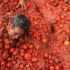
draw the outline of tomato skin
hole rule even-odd
[[[8,57],[8,53],[6,52],[4,52],[2,56],[2,57],[5,61]]]
[[[5,4],[9,3],[9,0],[3,0],[3,3],[7,3]]]
[[[30,53],[26,53],[24,56],[24,57],[26,60],[30,60],[31,58],[31,54]]]
[[[20,1],[18,0],[14,0],[14,2],[18,3]]]

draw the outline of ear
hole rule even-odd
[[[13,26],[12,24],[8,24],[7,27],[7,32],[10,33],[12,32]]]

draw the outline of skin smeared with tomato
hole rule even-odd
[[[12,27],[14,26],[10,25],[6,28],[10,29],[8,30],[8,34],[14,39],[14,38],[18,38],[19,36],[23,34],[23,30],[17,27]],[[10,27],[9,28],[9,26],[10,26]]]
[[[26,8],[26,6],[24,2],[26,1],[24,0],[19,0],[19,2],[17,6],[15,7],[19,7],[21,4],[22,9],[23,7]]]
[[[14,39],[16,39],[25,33],[26,34],[27,33],[29,29],[29,24],[30,26],[28,18],[24,15],[22,14],[18,14],[12,18],[12,22],[7,26],[8,32],[9,35]]]

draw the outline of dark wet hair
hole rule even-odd
[[[19,27],[23,29],[25,31],[29,29],[30,23],[29,19],[24,15],[22,14],[18,14],[16,15],[12,18],[12,22],[14,26],[15,27]]]

